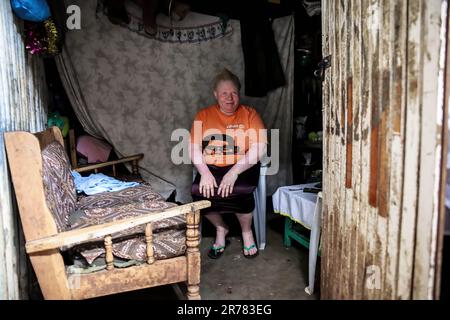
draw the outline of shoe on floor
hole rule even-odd
[[[229,239],[228,241],[227,239],[224,246],[220,246],[216,247],[213,245],[211,246],[209,251],[208,252],[208,257],[212,259],[217,259],[221,257],[224,252],[226,248],[230,243]]]
[[[249,254],[244,254],[247,253],[252,249],[257,247],[255,246],[257,245],[253,244],[252,245],[248,247],[244,246],[243,247],[243,252],[244,250],[243,256],[248,259],[252,259],[256,257],[257,255],[258,257],[259,251],[260,250],[255,251],[257,252],[251,255]]]

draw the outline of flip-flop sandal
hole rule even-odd
[[[208,257],[212,259],[217,259],[221,257],[224,252],[226,248],[230,243],[230,241],[228,240],[226,240],[225,245],[216,247],[213,245],[208,252]]]
[[[257,255],[258,257],[259,251],[258,249],[255,254],[250,255],[246,255],[244,252],[243,256],[248,259],[252,259],[256,257]],[[252,248],[256,248],[256,246],[257,245],[253,244],[252,245],[248,247],[244,246],[243,247],[244,251],[246,251],[248,253]]]

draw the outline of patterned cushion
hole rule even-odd
[[[142,215],[147,213],[161,211],[168,208],[176,206],[176,204],[163,201],[146,201],[121,204],[116,203],[114,207],[101,207],[84,209],[80,209],[73,213],[70,219],[70,229],[76,229]],[[179,216],[157,221],[152,224],[153,236],[153,246],[155,259],[165,259],[183,254],[185,250],[185,233],[186,223],[184,215]],[[127,259],[132,259],[142,261],[146,261],[146,245],[144,236],[145,228],[145,224],[113,235],[113,255],[120,258]],[[103,242],[85,244],[76,246],[75,251],[79,253],[90,263],[105,253]]]
[[[107,208],[136,202],[151,201],[164,201],[164,198],[153,190],[150,185],[146,184],[142,184],[135,187],[131,187],[120,191],[110,192],[105,192],[93,195],[80,198],[77,204],[77,209]]]
[[[44,191],[47,205],[53,215],[59,232],[67,230],[69,215],[76,207],[76,203],[77,199],[75,186],[71,172],[70,164],[66,153],[62,145],[56,141],[54,141],[45,147],[42,151],[42,168]]]
[[[101,223],[98,221],[113,221],[119,219],[135,216],[147,213],[150,211],[160,211],[175,206],[175,204],[165,202],[164,198],[153,190],[149,184],[141,184],[141,185],[114,192],[106,192],[81,198],[77,204],[77,210],[96,209],[87,211],[81,219],[84,221],[82,226],[80,221],[78,221],[76,226],[72,224],[71,228],[77,228],[84,226]],[[179,225],[179,219],[177,217],[153,222],[153,229],[155,233],[160,231],[160,229],[170,229]],[[136,203],[147,202],[140,206]],[[90,218],[95,220],[89,223]],[[108,209],[103,211],[97,209]],[[116,209],[119,205],[121,208]]]

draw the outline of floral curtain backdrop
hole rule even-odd
[[[86,131],[95,136],[104,138],[111,143],[120,155],[144,153],[144,159],[140,163],[143,175],[161,195],[168,197],[174,189],[177,194],[176,200],[183,202],[191,201],[190,190],[192,179],[192,164],[174,164],[171,159],[172,148],[179,143],[170,139],[175,129],[189,129],[197,111],[216,102],[212,90],[212,78],[226,66],[244,80],[244,68],[239,21],[230,20],[224,35],[203,41],[178,43],[149,38],[137,30],[111,24],[104,13],[96,11],[97,2],[89,0],[66,0],[66,5],[76,4],[81,8],[81,29],[67,32],[63,53],[57,57],[57,64],[62,80],[75,112]],[[273,20],[273,28],[281,60],[285,73],[287,85],[271,92],[264,98],[241,97],[242,103],[255,107],[261,115],[268,129],[279,129],[279,170],[277,174],[268,177],[268,191],[271,195],[278,186],[291,183],[291,151],[293,88],[293,53],[294,25],[292,15]],[[213,17],[190,12],[182,23],[182,28],[204,28],[205,24],[210,24]],[[160,16],[158,22],[164,21],[165,17]]]

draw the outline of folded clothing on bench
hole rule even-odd
[[[101,173],[96,174],[92,174],[86,177],[81,176],[81,174],[75,171],[71,171],[72,175],[74,179],[75,186],[78,193],[84,192],[87,195],[92,195],[100,193],[105,192],[119,191],[130,187],[134,187],[140,184],[136,182],[127,182],[116,179],[112,177],[107,176]]]

